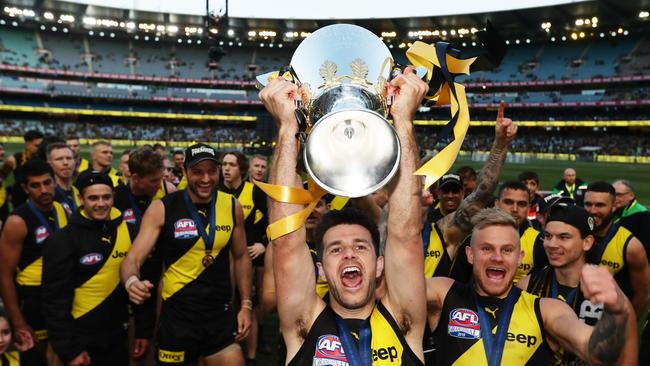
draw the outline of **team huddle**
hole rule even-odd
[[[256,155],[249,166],[248,157],[236,151],[220,154],[209,145],[197,143],[167,159],[163,148],[141,147],[122,155],[119,172],[111,167],[112,147],[107,141],[94,143],[90,162],[80,158],[78,138],[46,143],[38,132],[25,134],[25,151],[5,159],[0,175],[14,175],[11,213],[4,201],[0,242],[0,291],[5,311],[0,314],[0,358],[3,365],[254,365],[264,311],[278,313],[281,337],[277,360],[284,365],[647,365],[650,328],[646,327],[650,289],[650,268],[645,248],[650,244],[650,213],[635,199],[632,184],[626,181],[585,183],[569,168],[552,195],[539,195],[539,179],[534,172],[523,172],[516,181],[499,182],[510,144],[516,137],[518,127],[499,110],[490,155],[478,175],[470,167],[441,177],[434,189],[423,191],[423,178],[414,174],[420,164],[412,119],[429,87],[409,70],[389,82],[394,94],[390,111],[401,149],[399,171],[387,186],[367,197],[351,199],[327,194],[306,205],[267,198],[263,190],[267,159]],[[299,87],[278,77],[264,88],[259,97],[276,122],[278,135],[267,181],[292,193],[301,192],[305,184],[299,172],[299,128],[294,111]],[[293,229],[274,236],[267,226],[284,222]]]

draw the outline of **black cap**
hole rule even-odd
[[[547,225],[549,222],[556,221],[562,222],[577,228],[581,233],[582,237],[594,234],[595,222],[594,220],[584,208],[576,205],[556,205],[550,209],[550,214],[546,221]]]
[[[450,185],[455,185],[459,188],[463,188],[463,184],[462,179],[459,175],[455,174],[445,174],[447,175],[443,175],[438,184],[439,189],[441,189],[445,186]]]
[[[548,211],[553,207],[557,205],[565,206],[570,205],[575,205],[575,201],[571,198],[567,196],[564,196],[559,193],[555,193],[544,197],[543,202],[540,202],[537,209],[539,213],[544,213]]]
[[[78,190],[82,191],[86,188],[92,185],[98,184],[102,184],[107,185],[112,188],[114,188],[112,179],[106,174],[101,172],[88,170],[83,172],[78,176],[75,184]]]
[[[210,160],[220,164],[219,157],[217,151],[209,145],[202,143],[198,143],[187,147],[184,154],[185,158],[184,163],[185,167],[189,167],[193,166],[202,161],[206,160]]]

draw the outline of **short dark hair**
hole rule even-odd
[[[520,190],[525,192],[528,194],[529,192],[528,187],[521,182],[519,181],[510,180],[512,181],[507,181],[502,184],[499,188],[497,197],[500,198],[504,190],[508,189],[513,190]]]
[[[464,180],[476,180],[477,178],[477,173],[474,168],[473,168],[469,166],[461,166],[456,170],[456,174],[460,176]]]
[[[79,140],[79,137],[76,135],[67,135],[65,138],[65,140],[66,142],[70,140]]]
[[[162,149],[164,152],[165,150],[165,149],[164,145],[163,145],[159,143],[155,143],[153,146],[154,151],[155,150]]]
[[[332,210],[322,216],[315,229],[314,230],[314,243],[317,248],[318,261],[322,261],[324,248],[323,245],[323,238],[326,232],[332,227],[340,225],[360,225],[370,232],[372,240],[372,244],[375,250],[376,255],[379,256],[379,252],[380,234],[377,226],[369,216],[360,211],[353,208],[346,208],[340,211]]]
[[[248,173],[249,166],[249,162],[247,156],[242,153],[238,151],[229,151],[224,153],[221,157],[221,161],[223,162],[223,157],[224,159],[226,155],[233,155],[236,157],[240,172],[243,176],[247,171]]]
[[[22,165],[21,169],[22,171],[20,175],[20,183],[25,184],[27,183],[27,178],[32,177],[39,176],[44,174],[48,174],[53,177],[54,175],[52,167],[46,162],[39,158],[30,158],[26,163]]]
[[[140,147],[140,148],[133,150],[129,155],[128,167],[131,174],[138,174],[138,176],[143,176],[158,172],[162,170],[164,166],[163,163],[163,157],[159,154],[149,147]]]
[[[595,181],[597,182],[590,183],[587,188],[587,192],[591,192],[608,193],[614,197],[615,197],[616,193],[616,192],[612,184],[609,183],[604,181]]]
[[[528,180],[532,180],[536,182],[539,186],[539,177],[537,173],[533,171],[524,171],[519,174],[518,179],[521,183]]]
[[[62,142],[55,142],[48,145],[46,150],[47,154],[47,158],[49,158],[50,155],[53,150],[60,149],[70,149],[70,147],[66,144]]]
[[[23,135],[24,141],[25,142],[30,142],[36,139],[40,139],[44,137],[43,133],[41,131],[35,130],[29,130]]]
[[[133,150],[127,149],[123,151],[122,150],[121,156],[130,155],[132,151]]]
[[[177,149],[172,152],[172,156],[177,155],[183,155],[184,157],[184,152],[181,150]]]

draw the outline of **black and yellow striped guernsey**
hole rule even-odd
[[[548,261],[543,246],[543,237],[541,233],[530,225],[527,219],[519,229],[521,250],[524,251],[524,255],[521,260],[521,264],[519,265],[515,274],[514,281],[515,284],[523,277],[530,273],[533,270],[542,268],[548,264]]]
[[[288,364],[288,366],[297,366],[328,365],[347,366],[348,362],[339,336],[334,311],[327,305],[314,322],[298,352]],[[408,345],[395,320],[381,302],[378,302],[370,316],[370,326],[372,334],[371,346],[372,350],[372,366],[378,366],[392,365],[415,366],[423,365]],[[355,329],[359,328],[361,321],[353,319],[345,319],[355,339]]]
[[[119,267],[131,247],[134,228],[122,220],[122,214],[117,208],[112,208],[109,221],[97,221],[90,219],[83,210],[77,211],[70,219],[69,225],[52,235],[44,246],[43,285],[44,311],[52,346],[66,364],[84,349],[110,342],[125,336],[125,330],[128,314],[128,297],[120,281]]]
[[[424,273],[426,278],[437,276],[448,276],[451,271],[453,262],[446,250],[443,235],[436,222],[426,223],[422,233],[424,257]]]
[[[438,326],[434,333],[437,350],[437,366],[453,365],[458,366],[488,366],[487,360],[482,338],[480,334],[480,325],[473,284],[462,284],[456,281],[450,289],[444,301]],[[545,339],[542,319],[539,307],[539,297],[522,292],[514,306],[505,341],[501,365],[516,366],[548,365],[551,359],[552,353]],[[480,302],[491,320],[491,326],[494,334],[496,324],[495,313],[498,317],[500,307],[505,299],[487,298],[478,297]]]
[[[205,252],[205,244],[184,200],[184,190],[168,194],[161,200],[165,208],[165,223],[161,231],[157,244],[157,250],[161,251],[165,269],[162,288],[163,312],[174,313],[187,319],[202,313],[210,313],[216,304],[226,304],[230,302],[231,292],[229,254],[235,222],[234,217],[235,201],[232,195],[219,191],[214,202],[216,213],[215,239],[212,251],[214,262],[206,268],[202,263]],[[195,204],[207,230],[208,224],[209,204]]]
[[[0,355],[0,366],[38,366],[46,364],[43,358],[37,349],[34,347],[29,350],[25,352],[13,351],[7,351],[1,354]]]
[[[627,245],[634,236],[629,230],[617,224],[612,223],[610,228],[604,238],[597,237],[591,255],[595,256],[593,259],[599,266],[606,267],[613,276],[620,287],[628,297],[632,297],[633,291],[628,271],[626,267],[626,259]]]

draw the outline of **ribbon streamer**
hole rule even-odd
[[[267,228],[267,236],[269,240],[273,240],[297,230],[302,226],[320,200],[327,192],[322,188],[313,182],[310,176],[308,179],[308,189],[269,184],[254,180],[254,184],[270,197],[276,201],[286,203],[307,205],[305,208],[298,212],[278,220],[270,224]]]
[[[451,119],[445,127],[453,132],[454,139],[444,148],[413,174],[418,175],[425,175],[424,189],[428,188],[445,174],[451,167],[455,161],[469,127],[470,121],[468,106],[464,86],[454,81],[454,76],[460,74],[469,74],[471,64],[478,58],[474,57],[466,59],[460,59],[448,54],[448,42],[439,42],[434,45],[429,45],[423,42],[417,41],[406,51],[406,56],[413,65],[425,67],[428,71],[427,75],[429,80],[437,80],[441,71],[444,80],[439,88],[424,98],[436,102],[436,105],[442,105],[451,104]]]

